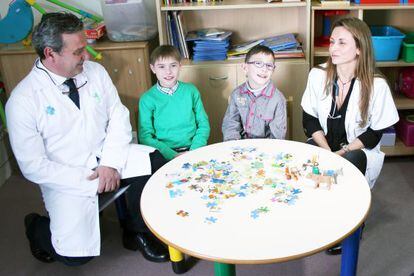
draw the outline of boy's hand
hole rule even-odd
[[[185,154],[187,152],[181,152],[177,153],[177,155],[173,158],[176,158],[181,155]]]
[[[89,180],[93,180],[97,178],[99,178],[98,193],[106,192],[110,192],[118,189],[120,185],[120,176],[117,170],[113,168],[104,166],[100,166],[98,167],[97,167],[93,174],[88,177]]]

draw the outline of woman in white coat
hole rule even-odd
[[[312,69],[309,74],[307,86],[302,99],[301,105],[303,109],[303,125],[305,133],[309,138],[308,142],[334,152],[349,160],[364,174],[371,188],[373,187],[383,165],[384,155],[380,150],[380,141],[384,129],[396,123],[399,118],[387,81],[379,74],[375,72],[375,63],[369,27],[362,21],[356,18],[348,17],[340,19],[333,24],[329,49],[329,57],[327,62]]]

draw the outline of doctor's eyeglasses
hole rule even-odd
[[[275,65],[274,63],[265,63],[262,61],[250,61],[245,63],[249,64],[253,64],[255,67],[260,68],[264,68],[262,67],[266,66],[266,69],[270,71],[274,70],[276,66]]]

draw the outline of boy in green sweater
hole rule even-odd
[[[151,53],[150,60],[150,65],[152,72],[156,75],[158,82],[141,96],[139,103],[139,114],[138,131],[139,143],[157,148],[166,159],[170,160],[188,150],[193,150],[206,145],[210,132],[210,127],[208,117],[204,109],[198,89],[192,84],[178,81],[181,58],[180,54],[175,47],[168,45],[163,45],[158,47]]]

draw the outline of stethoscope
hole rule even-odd
[[[57,84],[47,70],[46,70],[38,65],[38,64],[40,61],[38,58],[35,63],[35,67],[40,70],[44,72],[50,79],[55,86],[65,94],[67,94],[71,91],[62,91],[63,90],[59,87],[61,86]],[[87,84],[87,79],[84,83],[78,87],[76,87],[78,90],[83,87]]]
[[[331,119],[339,119],[343,116],[340,114],[336,116],[335,115],[337,107],[336,101],[335,100],[337,96],[338,98],[339,92],[339,88],[336,82],[336,80],[333,85],[334,89],[334,97],[332,97],[332,101],[334,105],[333,111],[328,114],[328,118]]]

